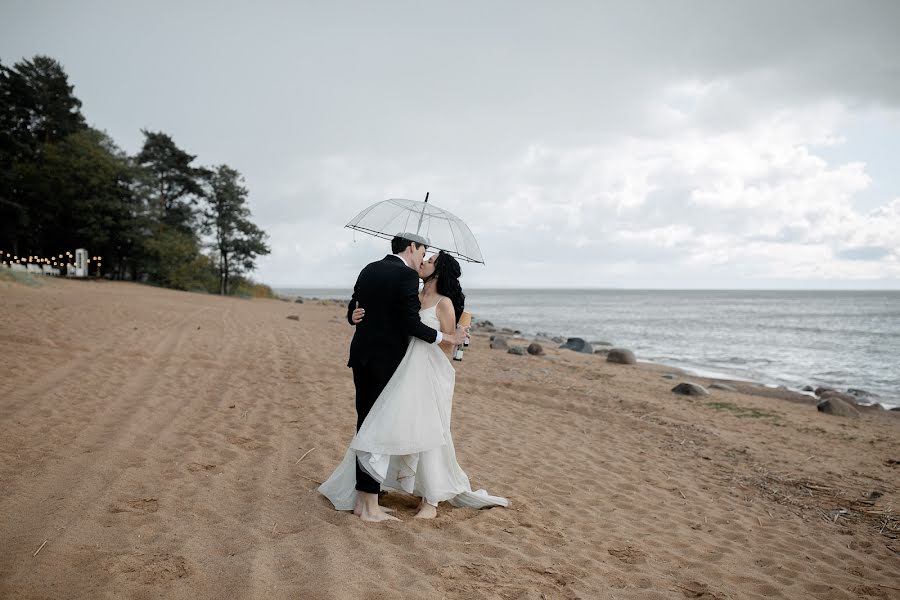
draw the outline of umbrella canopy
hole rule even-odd
[[[386,239],[392,239],[400,232],[412,232],[429,239],[429,247],[441,250],[467,261],[484,264],[484,260],[477,242],[469,227],[460,219],[451,213],[429,203],[427,194],[424,202],[405,199],[389,199],[373,204],[361,212],[348,223],[345,227]]]

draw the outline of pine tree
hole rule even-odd
[[[213,236],[212,246],[216,255],[219,278],[219,292],[224,295],[229,293],[229,284],[232,277],[254,269],[257,256],[267,254],[271,251],[265,243],[266,234],[250,221],[251,213],[246,204],[248,191],[242,184],[242,178],[239,172],[225,165],[221,165],[208,177],[210,190],[207,197],[207,203],[203,213],[203,222],[205,230]]]
[[[142,130],[145,140],[141,151],[135,158],[137,164],[145,169],[149,175],[149,188],[148,193],[159,223],[184,232],[192,231],[194,222],[194,208],[203,195],[202,180],[209,174],[203,169],[191,165],[196,157],[179,148],[168,134],[160,132],[153,132]]]
[[[61,64],[52,58],[39,55],[30,60],[23,60],[8,68],[0,63],[0,234],[4,240],[9,240],[16,253],[40,253],[49,250],[43,225],[53,199],[30,187],[22,179],[23,172],[27,172],[33,164],[43,161],[45,147],[87,128],[84,118],[80,111],[81,104]]]

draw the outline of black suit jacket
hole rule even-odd
[[[418,295],[419,279],[415,271],[405,265],[399,257],[388,255],[384,259],[369,264],[362,270],[354,287],[354,293],[348,306],[347,319],[352,325],[352,313],[358,305],[366,310],[363,321],[358,324],[350,348],[348,367],[362,367],[374,360],[387,362],[395,367],[401,362],[409,343],[409,336],[417,337],[429,343],[436,341],[437,331],[421,323],[419,312],[421,307]]]

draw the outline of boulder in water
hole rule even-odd
[[[845,417],[859,417],[860,413],[855,406],[836,397],[832,397],[819,402],[817,406],[817,410],[826,414]]]
[[[814,391],[815,395],[821,397],[823,393],[830,391],[837,391],[833,389],[835,388],[823,387],[819,386],[821,387],[817,387]]]
[[[815,388],[814,388],[810,385],[806,385],[802,387],[801,390],[805,392],[815,392]]]
[[[671,391],[677,394],[692,396],[706,396],[710,393],[701,385],[689,382],[682,382],[675,386]]]
[[[583,338],[571,337],[559,347],[562,349],[566,349],[581,353],[593,354],[593,347],[587,342]]]
[[[621,364],[636,364],[636,358],[634,354],[631,350],[623,348],[612,348],[608,351],[607,358],[607,362]]]
[[[880,397],[879,395],[865,390],[854,388],[848,388],[847,393],[857,398],[864,399],[872,398],[876,398]]]

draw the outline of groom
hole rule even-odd
[[[420,319],[419,282],[418,273],[429,241],[414,233],[400,233],[390,242],[393,254],[368,265],[359,274],[347,312],[348,321],[357,327],[351,343],[348,366],[352,368],[356,394],[357,432],[373,405],[404,357],[412,335],[435,345],[445,341],[456,345],[464,343],[466,331],[460,327],[452,334],[443,334],[423,324]],[[354,513],[365,521],[397,520],[386,512],[378,503],[380,484],[365,472],[356,461],[356,482],[357,498]],[[359,308],[366,318],[354,323],[354,312]]]

